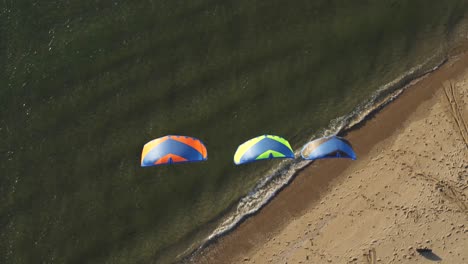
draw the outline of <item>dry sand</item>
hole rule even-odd
[[[203,263],[431,263],[439,261],[443,263],[468,263],[468,71],[468,53],[462,53],[408,89],[398,98],[357,129],[345,135],[353,144],[359,160],[354,162],[342,159],[318,161],[301,171],[294,181],[260,212],[243,223],[233,232],[208,248],[196,262]],[[430,248],[432,252],[421,254],[417,252],[417,248]]]

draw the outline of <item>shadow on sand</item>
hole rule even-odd
[[[432,261],[440,261],[442,260],[441,257],[440,257],[431,250],[418,250],[418,253],[425,258]]]

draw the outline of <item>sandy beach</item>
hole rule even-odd
[[[344,159],[320,160],[302,170],[294,181],[257,214],[244,222],[234,231],[204,250],[196,263],[434,263],[468,263],[468,57],[468,53],[462,52],[452,58],[439,69],[419,80],[395,100],[358,127],[344,135],[353,145],[358,156],[358,162]]]

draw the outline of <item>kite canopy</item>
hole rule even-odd
[[[283,138],[278,136],[268,135],[263,135],[252,139],[240,145],[237,150],[234,156],[234,163],[237,165],[251,162],[260,160],[278,158],[294,158],[294,154],[288,141]]]
[[[143,167],[167,164],[189,162],[195,162],[207,160],[207,149],[201,141],[195,138],[184,136],[169,135],[152,140],[144,145],[141,158],[141,166]]]
[[[354,160],[356,159],[356,155],[350,143],[346,139],[336,136],[326,137],[317,139],[306,144],[301,151],[301,155],[304,159],[311,160],[327,158],[349,158]]]

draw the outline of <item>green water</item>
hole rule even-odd
[[[253,188],[275,161],[236,167],[232,161],[236,147],[247,139],[266,133],[279,135],[288,139],[294,149],[299,149],[312,134],[329,125],[330,120],[348,113],[380,87],[432,55],[443,56],[449,41],[457,37],[452,31],[467,14],[468,1],[388,1],[208,1],[95,1],[73,0],[35,2],[3,0],[0,7],[0,263],[167,263],[177,260],[176,256],[194,242],[206,236],[223,213]],[[147,141],[167,134],[187,135],[199,138],[207,145],[208,162],[159,167],[139,168],[141,148]]]

